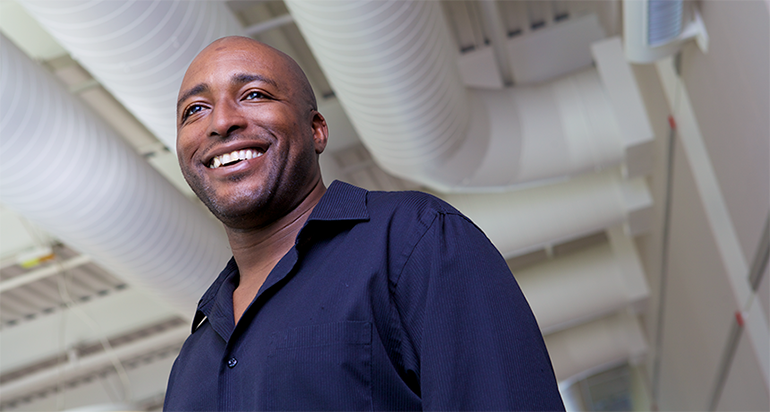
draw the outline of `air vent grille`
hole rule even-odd
[[[681,0],[649,0],[648,7],[648,45],[653,46],[664,44],[676,38],[681,33],[682,27],[682,22],[683,4]]]

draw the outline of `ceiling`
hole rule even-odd
[[[619,146],[617,158],[606,163],[479,193],[447,193],[387,171],[368,141],[359,136],[359,120],[347,116],[350,107],[328,78],[283,1],[224,1],[226,8],[250,36],[278,48],[295,58],[308,76],[331,131],[330,145],[321,158],[325,181],[338,178],[371,190],[425,190],[447,199],[480,225],[509,261],[542,326],[560,380],[569,381],[631,361],[638,362],[647,351],[636,314],[644,310],[649,293],[632,238],[648,229],[651,200],[644,181],[645,171],[630,152],[643,151],[624,138],[622,110],[606,75],[597,72],[597,59],[589,44],[618,35],[622,26],[618,1],[496,1],[502,32],[491,26],[482,1],[441,1],[440,5],[464,88],[481,97],[516,89],[517,93],[533,93],[555,85],[568,89],[590,75],[602,80],[601,94],[611,101],[620,132],[595,149]],[[66,240],[67,236],[0,198],[0,397],[0,408],[10,410],[48,406],[71,407],[102,402],[131,402],[132,407],[151,411],[161,406],[166,372],[188,331],[191,314],[164,300],[165,292],[115,264],[116,260]],[[125,98],[108,90],[112,87],[97,80],[102,73],[90,73],[85,60],[71,53],[16,1],[4,0],[0,2],[0,28],[2,33],[108,125],[124,146],[154,170],[210,224],[213,219],[183,182],[169,138],[158,134],[152,125],[121,103]],[[511,77],[495,61],[495,42],[506,44],[511,55]],[[597,342],[588,336],[610,336]],[[535,150],[536,143],[527,143],[526,150]]]

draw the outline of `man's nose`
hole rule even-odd
[[[237,104],[237,103],[229,101],[220,101],[213,109],[211,116],[209,135],[211,137],[227,137],[238,130],[246,127],[246,119]]]

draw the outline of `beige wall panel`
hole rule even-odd
[[[712,163],[747,262],[751,262],[770,206],[770,107],[770,17],[767,4],[763,0],[731,1],[710,0],[701,2],[701,11],[710,40],[708,53],[703,54],[693,42],[683,49],[682,75]]]

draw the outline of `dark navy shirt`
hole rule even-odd
[[[232,295],[239,282],[238,268],[232,259],[200,301],[192,330],[172,368],[164,408],[171,410],[564,410],[544,341],[530,309],[501,255],[473,223],[442,200],[420,192],[371,192],[335,181],[324,195],[296,239],[295,246],[279,261],[238,323],[234,324]]]

